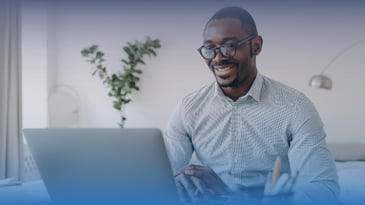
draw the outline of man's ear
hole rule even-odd
[[[253,40],[253,46],[252,44],[253,53],[255,56],[259,54],[261,52],[263,43],[263,40],[261,36],[259,36]]]

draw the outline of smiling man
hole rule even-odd
[[[203,44],[198,50],[215,77],[215,82],[196,91],[183,98],[172,115],[165,132],[165,140],[172,166],[175,171],[175,176],[178,189],[182,199],[189,200],[195,202],[208,199],[212,197],[232,195],[245,196],[249,193],[259,196],[264,194],[271,195],[293,192],[296,200],[309,202],[319,200],[335,201],[339,191],[337,174],[334,162],[325,142],[325,134],[321,120],[315,108],[308,98],[300,92],[260,74],[256,67],[256,57],[261,51],[263,43],[262,37],[258,34],[255,23],[251,15],[244,9],[237,7],[227,7],[218,11],[209,20],[203,31]],[[273,187],[268,187],[268,182],[272,181],[270,173],[278,156],[281,158],[281,176]],[[197,160],[193,159],[194,152]]]
[[[199,52],[206,61],[208,65],[214,74],[218,84],[223,91],[225,95],[229,97],[235,101],[240,97],[245,95],[248,91],[257,73],[256,68],[255,56],[260,53],[262,45],[262,40],[261,36],[258,36],[256,29],[250,30],[245,29],[242,25],[240,19],[228,18],[218,18],[220,19],[210,20],[203,33],[204,41],[204,45],[199,48]],[[245,47],[245,49],[236,49]],[[217,47],[216,45],[221,45]]]

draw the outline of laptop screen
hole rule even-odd
[[[84,128],[51,128],[49,129],[24,129],[23,132],[52,201],[60,203],[108,202],[132,202],[136,204],[150,203],[169,204],[177,202],[177,195],[172,172],[168,159],[161,131],[153,128],[134,128],[112,129]]]

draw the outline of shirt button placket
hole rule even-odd
[[[237,108],[236,109],[236,105],[232,105],[232,112],[236,112]]]
[[[231,106],[232,117],[231,115],[232,122],[231,127],[232,125],[232,137],[233,143],[232,141],[231,151],[232,161],[231,174],[233,174],[238,173],[239,169],[239,164],[240,160],[237,157],[237,137],[238,137],[237,133],[238,125],[237,126],[238,120],[237,111],[237,107],[236,103],[232,103]]]

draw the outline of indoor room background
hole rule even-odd
[[[118,127],[119,112],[113,108],[112,99],[108,95],[108,89],[101,82],[97,76],[92,76],[93,68],[79,53],[84,48],[96,43],[105,52],[106,66],[110,72],[122,71],[120,59],[125,57],[122,47],[128,42],[143,41],[146,36],[160,39],[162,48],[157,50],[157,57],[145,59],[147,64],[139,67],[143,70],[140,83],[140,91],[133,94],[131,103],[126,105],[126,127],[155,127],[164,129],[175,106],[184,96],[214,81],[214,77],[197,51],[202,43],[202,31],[207,21],[215,11],[225,6],[240,6],[246,8],[253,16],[256,21],[259,34],[263,36],[264,41],[262,53],[257,58],[258,71],[265,75],[295,88],[306,94],[314,103],[324,122],[328,141],[365,141],[363,132],[365,112],[365,95],[363,91],[365,74],[365,43],[356,46],[336,60],[326,74],[332,78],[334,84],[332,90],[325,90],[309,87],[308,83],[311,76],[319,73],[339,51],[354,42],[365,38],[365,20],[364,4],[356,1],[325,1],[321,3],[314,1],[285,1],[273,3],[269,1],[202,0],[189,2],[169,1],[161,3],[145,1],[134,1],[130,3],[111,1],[24,1],[22,21],[23,73],[23,122],[25,128],[48,127],[48,93],[57,85],[69,85],[79,94],[79,120],[78,127]]]

